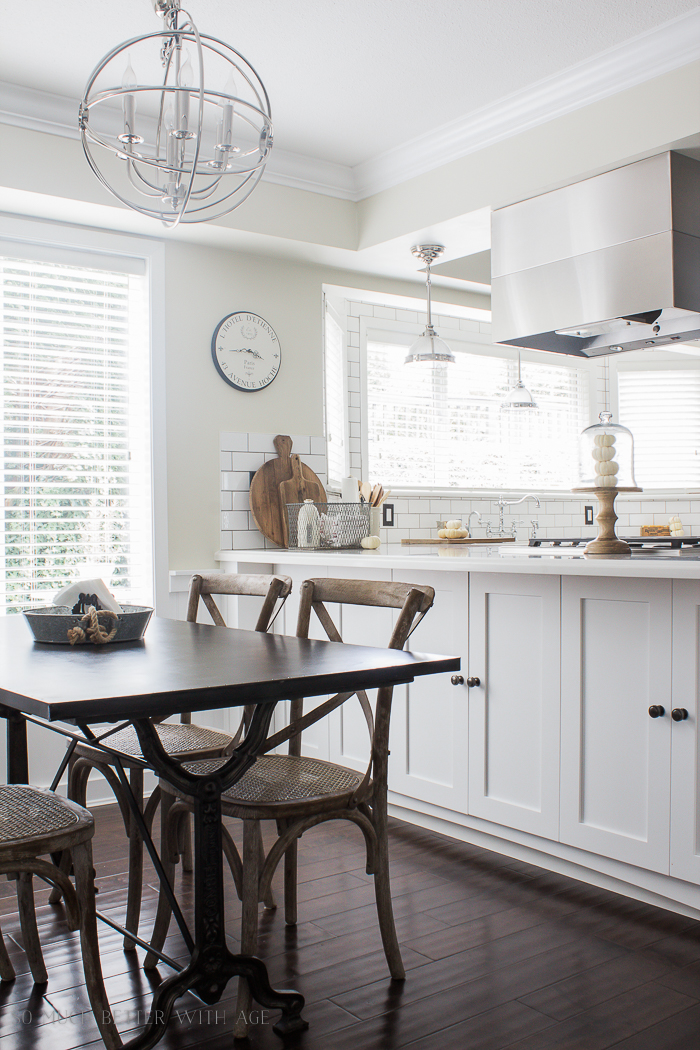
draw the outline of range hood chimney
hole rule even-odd
[[[700,338],[700,163],[680,154],[668,152],[495,211],[492,217],[492,310],[494,342],[587,358]]]

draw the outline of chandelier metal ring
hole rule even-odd
[[[235,209],[251,194],[262,176],[274,140],[268,94],[257,72],[239,52],[216,37],[199,33],[189,13],[181,9],[177,0],[153,1],[158,13],[164,13],[167,29],[135,37],[113,48],[96,66],[88,81],[78,115],[82,144],[90,169],[110,193],[129,208],[169,226],[218,218]],[[128,62],[123,75],[114,75],[120,57]],[[131,57],[147,75],[137,81]],[[158,79],[154,76],[158,60],[162,69]],[[190,61],[190,50],[195,58],[196,72]],[[121,101],[122,115],[116,106]]]

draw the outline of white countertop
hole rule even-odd
[[[384,544],[375,551],[338,550],[314,551],[275,549],[219,550],[215,558],[223,567],[234,564],[299,565],[334,565],[358,568],[414,569],[448,571],[501,572],[531,574],[700,579],[700,550],[688,548],[686,552],[669,552],[662,555],[634,554],[630,557],[613,557],[587,556],[574,548],[531,548],[515,544],[440,546],[402,546],[398,544]]]

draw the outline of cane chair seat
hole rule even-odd
[[[171,723],[158,723],[155,727],[164,750],[172,757],[183,758],[193,753],[219,755],[231,744],[231,735],[216,729],[195,724]],[[129,765],[129,759],[143,759],[141,746],[133,726],[129,726],[105,738],[104,742],[107,746],[123,755],[123,765]],[[78,752],[81,757],[89,757],[104,762],[107,757],[104,751],[81,744]]]
[[[242,816],[238,811],[261,804],[265,806],[265,817],[290,816],[296,802],[308,803],[337,801],[339,807],[345,806],[362,781],[363,775],[354,770],[322,760],[301,756],[272,754],[260,756],[244,776],[222,795],[222,809],[227,816]],[[184,768],[196,774],[203,774],[219,769],[226,759],[220,758],[183,764]],[[254,817],[252,813],[245,813],[246,817]]]
[[[21,852],[23,841],[27,839],[26,848],[28,855],[37,855],[37,839],[47,835],[54,835],[67,829],[76,829],[81,823],[81,817],[76,808],[68,808],[63,799],[55,795],[38,791],[25,785],[0,785],[0,851],[11,845],[17,853]],[[88,825],[91,821],[91,817],[89,821],[82,821]]]
[[[47,790],[14,784],[0,786],[0,874],[15,880],[22,938],[32,976],[36,984],[45,984],[49,978],[44,962],[37,926],[32,878],[36,875],[58,889],[65,901],[66,921],[70,930],[79,930],[86,987],[97,1025],[107,1048],[114,1050],[122,1045],[110,1008],[104,987],[97,934],[91,841],[94,834],[94,820],[89,811]],[[66,874],[43,857],[67,849],[71,851],[75,873],[75,889]],[[13,981],[16,975],[0,930],[0,981]]]

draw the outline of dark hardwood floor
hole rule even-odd
[[[306,996],[309,1031],[284,1044],[272,1031],[272,1015],[259,1011],[246,1047],[309,1050],[503,1050],[700,1050],[700,923],[393,820],[391,825],[392,883],[397,925],[407,971],[406,983],[392,982],[388,977],[375,920],[372,882],[364,872],[362,838],[356,827],[337,823],[311,830],[300,842],[298,927],[286,928],[281,909],[261,915],[260,955],[267,960],[273,985],[298,988]],[[46,888],[37,888],[37,913],[50,981],[34,987],[22,949],[12,883],[0,882],[0,922],[18,977],[0,986],[0,1037],[2,1050],[65,1050],[101,1045],[84,990],[77,937],[61,922],[62,908],[48,905]],[[171,973],[166,966],[149,978],[139,966],[144,953],[123,953],[120,935],[101,925],[102,962],[108,993],[124,1039],[135,1033],[147,1009],[153,985]],[[233,981],[224,1000],[208,1009],[191,996],[179,1002],[175,1020],[161,1046],[166,1050],[231,1048],[236,989]],[[97,832],[94,846],[101,910],[122,919],[126,887],[126,846],[116,807],[96,809]],[[152,869],[148,869],[141,934],[147,937],[157,898]],[[240,905],[231,891],[226,921],[232,948],[236,949]],[[190,878],[178,875],[177,889],[188,912],[192,902]],[[181,937],[172,934],[165,951],[176,957],[183,956]]]

